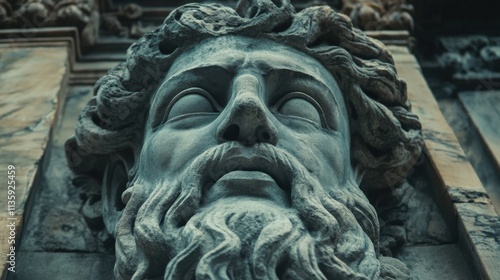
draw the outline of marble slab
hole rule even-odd
[[[500,95],[500,91],[471,91],[467,92],[463,92],[459,93],[459,98],[466,111],[480,134],[482,139],[496,163],[496,167],[500,172]]]
[[[20,240],[22,225],[30,193],[35,184],[44,160],[44,153],[51,136],[51,130],[57,118],[60,101],[65,98],[64,93],[68,75],[68,53],[66,47],[13,47],[9,45],[0,45],[0,169],[4,179],[7,179],[7,169],[9,165],[15,166],[15,201],[15,207],[7,211],[8,199],[7,190],[2,188],[3,192],[0,196],[0,216],[3,223],[7,224],[7,217],[16,217],[16,243]],[[4,239],[10,235],[9,227],[2,225],[0,229],[0,255],[5,257],[11,246]],[[2,261],[1,273],[4,274],[8,264]]]

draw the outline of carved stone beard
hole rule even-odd
[[[183,231],[183,235],[198,231],[202,235],[201,251],[206,253],[199,254],[201,258],[189,268],[177,264],[175,260],[167,266],[166,279],[175,279],[186,274],[191,275],[195,274],[197,278],[212,279],[273,279],[275,274],[282,275],[285,268],[283,264],[287,262],[292,266],[298,266],[297,260],[287,259],[292,243],[303,243],[305,250],[310,249],[312,241],[307,234],[303,224],[293,211],[282,209],[263,201],[226,201],[212,205],[204,209],[191,218]],[[187,246],[194,241],[187,240]],[[303,276],[312,274],[300,272]]]
[[[115,275],[120,279],[148,279],[153,278],[178,279],[378,279],[380,272],[380,264],[371,239],[378,240],[378,225],[375,211],[354,183],[354,178],[347,178],[345,186],[322,186],[297,159],[280,149],[267,144],[259,144],[248,148],[235,143],[228,143],[214,148],[199,156],[189,168],[174,182],[164,180],[162,184],[155,185],[142,181],[139,173],[134,185],[125,192],[131,195],[116,229],[116,256]],[[209,185],[226,173],[237,169],[269,171],[272,165],[291,183],[290,208],[284,208],[266,200],[226,198],[222,201],[202,206],[202,186]],[[245,155],[236,163],[229,161],[237,155]]]

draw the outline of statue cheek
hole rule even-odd
[[[288,139],[285,141],[281,141],[278,143],[278,147],[284,149],[289,154],[296,158],[311,174],[315,175],[319,174],[320,170],[320,155],[316,145],[314,137],[305,136],[302,134],[295,134],[284,133],[281,139]]]
[[[172,149],[168,144],[167,146],[162,138],[153,136],[146,140],[142,149],[140,156],[140,165],[141,173],[149,177],[153,176],[158,176],[158,174],[163,174],[166,167],[171,160],[172,156],[170,152],[168,152]]]
[[[350,165],[349,153],[348,152],[349,146],[343,138],[319,133],[312,136],[303,143],[302,142],[302,147],[306,147],[309,154],[303,153],[304,158],[300,158],[300,159],[308,169],[318,176],[325,183],[333,183],[345,177],[345,167]]]
[[[141,154],[141,164],[144,171],[152,175],[169,173],[171,175],[178,174],[187,168],[196,158],[209,149],[217,144],[214,131],[212,126],[205,126],[205,127],[193,129],[164,129],[150,136],[145,142]]]

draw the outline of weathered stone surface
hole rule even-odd
[[[414,246],[406,247],[401,253],[398,258],[404,261],[408,266],[413,276],[413,280],[427,280],[431,279],[454,280],[467,280],[474,279],[473,275],[470,271],[470,265],[464,261],[462,254],[457,245],[451,245],[427,246]]]
[[[16,204],[14,213],[17,218],[17,243],[21,234],[21,225],[25,212],[27,199],[34,185],[36,176],[43,161],[43,156],[51,135],[51,129],[56,118],[59,102],[64,97],[63,93],[67,75],[67,53],[66,48],[55,47],[25,48],[12,48],[0,44],[0,116],[2,124],[0,128],[0,156],[3,174],[7,174],[6,168],[9,164],[15,166],[15,180],[16,184],[15,195]],[[7,210],[7,196],[3,194],[0,198],[0,209]],[[4,257],[8,246],[7,242],[1,242],[0,251]],[[2,227],[0,233],[3,239],[8,235],[7,227]],[[2,261],[2,273],[7,264]]]
[[[453,241],[452,236],[443,219],[436,204],[433,199],[433,190],[434,186],[429,183],[426,177],[424,166],[419,165],[408,180],[410,183],[406,182],[399,186],[385,193],[374,194],[370,199],[375,206],[380,220],[381,235],[380,240],[380,252],[385,256],[393,256],[398,255],[399,251],[407,246],[420,245],[418,246],[431,245],[448,244]]]
[[[408,245],[423,244],[441,244],[450,243],[452,239],[449,231],[441,215],[437,206],[433,200],[431,187],[423,178],[417,181],[414,181],[413,186],[406,184],[405,188],[402,188],[401,201],[407,205],[408,209],[408,216],[404,223],[407,233],[407,239]]]
[[[459,218],[459,241],[468,262],[471,263],[474,270],[480,279],[491,280],[500,279],[500,270],[499,266],[500,260],[500,217],[491,205],[468,203],[455,204]]]
[[[110,280],[114,279],[113,275],[110,273],[113,269],[115,259],[113,255],[99,254],[71,253],[58,252],[56,253],[34,252],[21,252],[18,257],[19,259],[19,269],[11,279],[16,280],[42,279],[63,280],[87,280],[91,279],[96,280]]]

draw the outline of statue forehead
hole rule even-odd
[[[324,66],[318,61],[312,57],[301,52],[293,48],[270,40],[228,35],[227,36],[212,38],[204,41],[189,49],[179,56],[175,61],[167,74],[166,79],[181,74],[182,72],[206,66],[219,66],[231,72],[236,73],[242,70],[250,68],[259,71],[264,74],[268,71],[275,69],[286,69],[291,71],[300,72],[316,79],[324,84],[338,88],[336,81]]]

